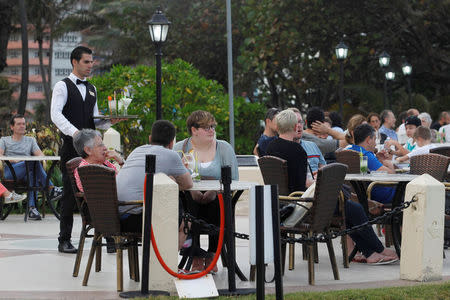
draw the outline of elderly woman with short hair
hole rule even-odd
[[[73,138],[73,144],[75,149],[82,159],[79,165],[79,167],[91,164],[102,165],[112,169],[117,173],[116,167],[108,159],[113,159],[119,163],[119,165],[124,165],[124,160],[116,151],[107,149],[103,143],[101,133],[92,129],[83,129],[75,134]],[[142,227],[142,215],[131,215],[131,214],[121,219],[121,224],[125,231],[140,231]],[[111,238],[106,238],[107,244],[107,252],[112,253],[116,252],[114,240]],[[78,168],[74,170],[74,175],[78,189],[84,191],[78,172]]]
[[[79,167],[86,165],[93,164],[102,165],[110,168],[116,171],[117,175],[117,170],[115,166],[108,159],[113,159],[118,162],[119,165],[123,165],[125,161],[121,157],[116,151],[112,150],[108,150],[103,143],[101,134],[97,131],[92,129],[84,129],[75,134],[73,141],[74,147],[77,152],[82,158]],[[74,174],[76,181],[77,186],[80,191],[83,191],[83,189],[78,172],[78,169],[75,169]]]

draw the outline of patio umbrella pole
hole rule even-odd
[[[144,218],[144,228],[142,246],[143,244],[142,267],[142,272],[141,291],[129,291],[120,293],[120,298],[128,298],[143,297],[151,295],[154,296],[162,295],[167,296],[171,295],[168,291],[155,290],[149,291],[149,270],[150,254],[151,232],[152,203],[153,199],[153,187],[156,159],[156,155],[146,155],[145,171],[146,173],[145,187],[144,202],[145,213]]]

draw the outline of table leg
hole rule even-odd
[[[400,214],[392,216],[390,221],[391,225],[392,234],[393,242],[397,255],[400,257],[401,247],[401,235],[402,217],[402,213],[400,213]],[[401,205],[405,190],[408,182],[399,182],[396,189],[393,199],[392,204],[392,209],[393,209],[398,206]]]

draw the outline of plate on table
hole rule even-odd
[[[137,119],[138,117],[138,115],[102,115],[98,116],[94,116],[93,118],[96,119],[102,119],[106,120],[115,119]]]

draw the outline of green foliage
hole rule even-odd
[[[228,111],[228,97],[221,85],[214,81],[200,76],[199,71],[190,64],[180,59],[176,59],[171,63],[162,63],[162,117],[173,122],[177,130],[177,140],[181,140],[187,137],[186,119],[194,110],[205,110],[211,112],[216,118],[218,125],[216,132],[219,139],[229,140],[228,131],[229,116]],[[156,106],[155,67],[140,65],[134,68],[129,66],[115,65],[110,72],[92,78],[91,82],[97,87],[99,110],[108,113],[107,97],[113,95],[115,90],[122,89],[126,86],[131,85],[135,91],[132,101],[128,109],[128,114],[136,114],[138,118],[119,123],[114,126],[121,134],[123,138],[124,152],[128,153],[137,146],[147,143],[155,117]],[[265,108],[261,104],[248,103],[242,98],[235,98],[235,118],[236,136],[240,137],[236,141],[236,152],[240,154],[250,153],[254,145],[253,135],[259,125],[259,121],[263,116]]]

